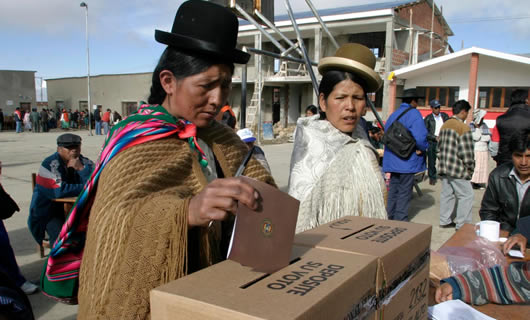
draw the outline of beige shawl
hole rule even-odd
[[[318,116],[307,118],[302,118],[298,120],[292,156],[289,183],[289,194],[301,201],[296,229],[297,233],[310,229],[347,215],[364,216],[373,218],[388,219],[385,207],[386,189],[378,163],[375,151],[366,140],[358,138],[359,134],[355,134],[355,138],[342,133],[325,120],[318,120]]]
[[[196,154],[191,151],[187,142],[172,137],[138,145],[116,155],[103,170],[89,220],[85,250],[80,273],[79,304],[78,319],[149,319],[149,290],[221,260],[218,246],[221,237],[219,224],[211,228],[193,228],[188,230],[187,220],[189,200],[206,186],[207,182],[198,163]],[[225,126],[216,123],[210,128],[198,131],[198,137],[208,144],[214,153],[225,176],[232,177],[248,149],[234,132]],[[245,175],[274,185],[272,176],[253,158],[245,171]]]

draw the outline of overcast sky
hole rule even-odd
[[[37,71],[36,77],[51,78],[86,75],[85,9],[79,6],[80,0],[0,0],[0,38],[2,42],[2,49],[0,53],[0,70],[30,70]],[[178,6],[184,1],[178,0],[86,0],[89,6],[89,19],[91,74],[151,72],[165,46],[154,41],[154,29],[170,30]],[[530,53],[530,6],[527,0],[440,0],[435,3],[443,8],[443,13],[455,35],[450,38],[450,44],[456,50],[460,50],[463,40],[465,48],[474,46],[511,53]],[[376,2],[365,0],[312,0],[313,4],[319,9],[342,7]],[[310,11],[304,0],[289,0],[294,11]],[[275,0],[275,14],[285,13],[284,0]],[[382,0],[379,2],[393,2],[390,0]]]

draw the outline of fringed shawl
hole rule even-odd
[[[354,215],[374,218],[387,219],[385,206],[386,190],[373,148],[363,139],[354,138],[339,131],[327,121],[318,119],[318,115],[308,118],[302,118],[298,120],[291,162],[289,184],[289,194],[301,201],[297,224],[296,232],[300,232],[348,215]]]

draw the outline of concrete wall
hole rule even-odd
[[[476,100],[478,100],[478,91],[479,87],[519,87],[517,86],[527,87],[530,71],[530,65],[526,65],[487,56],[479,55],[479,66],[477,84]],[[469,60],[447,67],[441,68],[435,72],[428,73],[406,80],[405,89],[421,86],[435,87],[452,86],[459,86],[459,99],[468,99],[470,62]]]
[[[467,95],[469,82],[469,61],[465,61],[448,67],[441,68],[435,72],[426,73],[416,77],[408,79],[405,85],[405,89],[414,88],[421,86],[435,87],[452,86],[456,86],[460,87],[459,95],[460,99],[467,99]]]
[[[31,104],[31,107],[37,107],[36,102],[35,75],[35,71],[0,70],[0,108],[2,108],[4,115],[9,116],[13,113],[16,108],[21,106],[21,103],[27,103]]]
[[[141,73],[137,74],[106,75],[90,77],[91,101],[91,105],[102,105],[103,109],[109,108],[123,114],[122,103],[127,102],[138,102],[141,100],[147,100],[150,90],[152,73]],[[80,102],[87,102],[87,82],[86,77],[77,78],[47,79],[48,102],[49,108],[56,109],[58,101],[64,101],[64,107],[75,110],[80,108]]]

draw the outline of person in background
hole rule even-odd
[[[0,131],[4,130],[3,129],[4,121],[4,114],[2,108],[0,108]]]
[[[31,121],[30,112],[28,111],[29,112],[25,112],[23,118],[24,129],[30,131],[32,130],[32,125]]]
[[[47,132],[49,131],[48,126],[48,114],[47,110],[43,108],[43,109],[40,113],[40,124],[43,132]]]
[[[442,181],[442,188],[440,196],[440,228],[449,228],[456,227],[457,231],[465,223],[471,223],[473,200],[474,196],[472,187],[470,181],[473,174],[475,165],[473,139],[470,128],[465,122],[471,108],[470,104],[465,100],[459,100],[453,104],[453,116],[443,124],[440,133],[438,144],[438,174]],[[456,206],[456,216],[453,223],[451,217],[455,209]]]
[[[96,109],[93,114],[94,114],[94,116],[93,118],[95,122],[95,129],[96,135],[101,135],[101,131],[102,127],[101,118],[102,117],[101,110],[102,107],[99,104]]]
[[[310,117],[315,115],[318,114],[318,109],[317,107],[313,105],[309,105],[306,109],[305,111],[305,115],[306,117]]]
[[[435,297],[435,301],[439,303],[450,300],[459,299],[467,303],[474,305],[482,305],[490,302],[503,305],[512,304],[530,304],[530,261],[518,261],[505,266],[498,265],[493,267],[473,271],[469,271],[441,280],[441,286],[436,290]],[[525,254],[527,242],[530,237],[530,217],[520,218],[517,224],[517,228],[513,235],[507,240],[503,246],[503,250],[506,255],[515,245],[518,245],[522,254]]]
[[[425,126],[428,132],[427,138],[429,145],[427,152],[428,176],[430,185],[435,185],[437,181],[436,164],[437,154],[436,154],[439,135],[440,130],[444,122],[448,120],[449,116],[444,112],[440,112],[441,106],[439,100],[434,99],[429,102],[432,111],[424,120]]]
[[[122,120],[122,116],[116,111],[114,111],[113,114],[113,125],[116,125],[118,122]]]
[[[3,220],[9,218],[15,212],[20,210],[18,206],[6,192],[5,191],[0,181],[0,192],[2,196],[2,206],[0,209],[0,258],[0,272],[4,274],[22,290],[26,294],[34,294],[39,289],[36,285],[26,280],[22,274],[16,260],[15,255],[9,240],[8,233],[5,227]],[[0,161],[0,179],[2,172],[2,164]],[[3,202],[11,202],[9,205]],[[1,290],[0,294],[3,293]]]
[[[14,112],[14,117],[16,125],[16,133],[20,133],[23,132],[23,118],[22,113],[19,107],[16,107],[15,111]]]
[[[28,222],[29,229],[38,244],[42,244],[45,234],[45,230],[48,235],[50,244],[54,243],[60,231],[65,220],[64,210],[62,204],[52,202],[54,198],[77,197],[83,189],[84,185],[89,178],[94,168],[94,163],[90,160],[81,155],[81,139],[78,135],[67,133],[60,135],[57,139],[57,152],[45,159],[40,166],[37,176],[36,183],[31,201]]]
[[[497,118],[496,123],[496,127],[498,131],[500,139],[498,146],[498,152],[494,159],[499,167],[502,163],[511,162],[511,154],[508,146],[510,142],[512,135],[516,134],[516,132],[522,132],[530,129],[530,109],[528,97],[528,89],[519,89],[513,91],[511,95],[511,106],[505,113]]]
[[[69,128],[70,123],[69,122],[69,113],[65,110],[67,109],[63,109],[60,117],[61,127],[64,130],[68,130]]]
[[[393,122],[404,112],[408,109],[412,108],[398,120],[409,130],[416,142],[416,151],[411,154],[408,158],[402,158],[397,155],[388,148],[385,148],[383,159],[383,171],[390,174],[390,183],[388,195],[387,210],[388,218],[392,220],[409,221],[408,212],[414,184],[414,177],[416,173],[425,171],[426,167],[424,154],[428,147],[427,136],[427,130],[420,112],[416,109],[418,105],[418,100],[424,98],[413,88],[405,90],[402,97],[397,97],[402,99],[402,103],[398,109],[389,117],[385,125],[385,133],[389,129]]]
[[[473,189],[485,189],[488,178],[489,171],[488,168],[489,155],[488,148],[491,137],[490,131],[487,125],[484,121],[484,117],[488,113],[484,110],[476,109],[473,113],[473,121],[470,126],[474,143],[475,161],[475,169],[471,181]]]
[[[111,114],[111,110],[109,109],[107,109],[105,113],[103,115],[101,119],[101,120],[103,127],[105,137],[108,134],[109,130],[110,118]]]
[[[227,101],[224,106],[221,109],[219,113],[216,117],[217,118],[215,119],[233,129],[235,129],[237,121],[235,114]]]
[[[254,148],[253,156],[270,174],[271,172],[270,167],[266,159],[264,151],[259,147],[260,146],[255,145],[256,138],[255,138],[253,133],[250,129],[246,128],[237,131],[238,136],[240,137],[243,142],[245,142],[250,150],[253,146]]]
[[[48,123],[48,127],[49,129],[53,129],[57,127],[56,120],[56,116],[52,109],[49,109],[48,112],[48,119],[49,119]]]
[[[383,134],[383,130],[379,127],[371,125],[370,123],[368,127],[369,127],[368,132],[369,136],[368,137],[371,144],[378,152],[379,154],[379,150],[384,150],[384,145],[382,141]],[[381,152],[380,156],[382,157],[383,153]]]
[[[322,112],[320,116],[302,117],[298,119],[290,167],[289,194],[300,201],[300,206],[296,228],[297,233],[313,228],[344,216],[353,214],[371,218],[386,219],[385,201],[386,189],[378,164],[377,155],[367,140],[362,138],[363,130],[359,125],[362,110],[365,106],[367,93],[376,91],[382,83],[380,76],[374,70],[376,58],[370,49],[363,45],[355,43],[348,43],[341,46],[333,56],[322,58],[317,68],[322,76],[319,86],[319,107]]]
[[[37,111],[37,108],[32,108],[32,111],[30,115],[31,122],[34,134],[35,133],[40,132],[40,115]]]
[[[510,232],[514,230],[517,220],[523,217],[530,216],[530,191],[528,191],[530,184],[530,130],[523,132],[518,132],[513,135],[509,145],[512,161],[504,163],[496,168],[490,173],[487,187],[482,200],[479,212],[481,220],[492,220],[500,222],[500,228]]]

